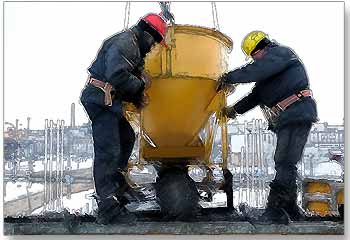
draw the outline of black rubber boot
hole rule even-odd
[[[284,209],[280,208],[278,208],[268,207],[263,214],[253,221],[254,223],[266,225],[273,224],[282,224],[287,225],[290,223],[290,219],[287,213]]]
[[[297,202],[297,198],[296,187],[294,186],[289,187],[283,186],[282,188],[279,184],[274,184],[271,188],[270,193],[268,198],[268,202],[267,206],[280,208],[284,209],[289,216],[291,221],[301,221],[305,220],[305,215],[302,209],[298,207]]]
[[[291,202],[291,196],[292,198],[291,191],[287,187],[282,185],[274,180],[270,184],[270,190],[269,195],[267,199],[267,206],[264,213],[256,219],[254,221],[260,224],[289,224],[290,218],[285,208],[286,204]]]
[[[306,217],[304,211],[300,208],[298,207],[296,203],[291,203],[289,206],[285,207],[284,208],[288,214],[290,218],[290,220],[294,222],[297,221],[305,221]]]
[[[103,224],[107,224],[111,223],[112,219],[119,215],[120,211],[120,204],[118,200],[112,196],[105,199],[101,200],[98,201],[97,220],[98,223]]]
[[[227,207],[225,211],[225,215],[227,219],[232,221],[237,220],[238,220],[240,216],[239,215],[237,211],[234,207],[233,200],[233,176],[231,172],[227,169],[223,169],[224,183],[220,190],[224,190],[227,196]]]
[[[134,222],[136,220],[136,216],[128,211],[123,204],[119,201],[117,197],[113,196],[110,196],[105,199],[101,200],[98,203],[97,220],[98,223],[103,224],[124,223]]]
[[[221,189],[222,191],[223,189],[227,196],[227,207],[228,211],[233,213],[236,212],[233,202],[233,176],[231,172],[227,169],[223,169],[223,174],[225,182]]]

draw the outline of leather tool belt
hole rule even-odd
[[[299,100],[304,97],[312,97],[312,91],[308,89],[304,90],[303,90],[296,94],[294,94],[281,101],[271,108],[271,111],[276,115],[283,111],[291,105]]]
[[[107,106],[112,106],[112,91],[114,91],[114,90],[113,86],[109,83],[108,82],[104,82],[100,80],[90,77],[89,76],[88,83],[96,87],[101,89],[105,94],[104,103]]]
[[[296,94],[294,94],[281,101],[271,108],[266,107],[268,106],[262,105],[260,106],[262,110],[263,114],[269,123],[269,124],[273,129],[276,125],[276,122],[278,118],[279,114],[289,107],[289,106],[298,101],[304,97],[312,97],[312,91],[307,89],[308,90],[303,90]]]

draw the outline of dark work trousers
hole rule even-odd
[[[289,214],[289,212],[293,213],[297,206],[296,204],[297,198],[297,187],[296,183],[297,173],[297,163],[301,160],[305,146],[312,124],[308,122],[295,123],[284,126],[277,131],[277,144],[274,156],[276,174],[274,179],[270,185],[270,194],[269,192],[267,207],[284,208]]]
[[[111,111],[106,107],[91,103],[83,103],[86,110],[92,123],[94,150],[94,155],[93,174],[96,193],[101,200],[112,195],[116,196],[124,194],[121,189],[126,187],[125,176],[121,173],[126,170],[129,158],[132,152],[135,140],[135,134],[127,119],[122,115]]]

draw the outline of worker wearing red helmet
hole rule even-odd
[[[167,28],[166,22],[161,15],[151,13],[140,19],[137,24],[106,39],[99,50],[96,57],[88,69],[89,75],[87,83],[82,92],[80,99],[91,121],[94,145],[94,152],[93,175],[98,206],[98,221],[105,224],[120,220],[129,220],[131,215],[125,207],[126,201],[124,195],[128,188],[124,175],[135,141],[135,133],[123,114],[122,101],[133,103],[139,110],[146,105],[144,91],[149,84],[149,78],[144,72],[144,58],[156,44],[163,43]]]

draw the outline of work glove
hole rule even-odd
[[[149,101],[149,98],[147,94],[143,91],[142,92],[138,94],[133,97],[132,102],[135,106],[138,109],[136,110],[141,110],[143,108],[147,105],[148,105]]]
[[[235,90],[236,86],[236,84],[231,84],[227,83],[228,78],[227,80],[228,73],[224,73],[224,74],[220,76],[217,82],[216,92],[217,90],[217,92],[224,89],[227,90],[226,93],[228,95],[232,94]]]
[[[145,90],[146,90],[151,87],[152,81],[150,75],[145,71],[142,72],[140,77],[142,81],[143,81],[145,85],[144,86]]]
[[[138,110],[140,110],[149,104],[149,98],[147,94],[145,92],[151,85],[151,78],[149,74],[147,72],[143,71],[142,71],[139,76],[139,80],[140,78],[142,82],[143,80],[144,85],[141,91],[140,91],[133,97],[132,102]]]
[[[223,73],[225,74],[222,74],[219,78],[217,82],[216,92],[217,90],[217,92],[225,88],[227,85],[226,80],[227,82],[227,73]]]
[[[236,115],[239,115],[234,108],[234,106],[229,106],[225,107],[222,109],[223,115],[227,116],[229,118],[234,119],[238,116]]]

